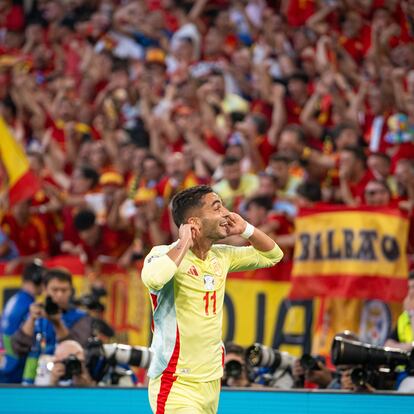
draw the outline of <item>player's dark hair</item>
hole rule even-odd
[[[56,279],[62,282],[68,282],[71,286],[72,284],[72,275],[65,269],[54,268],[47,271],[44,280],[45,285],[47,286],[51,281]]]
[[[92,210],[86,209],[80,211],[75,215],[73,220],[75,228],[79,231],[82,231],[87,230],[94,226],[96,221],[96,216],[95,214]]]
[[[178,227],[186,221],[187,215],[190,210],[194,208],[198,208],[203,206],[203,198],[205,195],[213,192],[213,190],[210,186],[204,185],[200,185],[198,186],[192,187],[184,190],[178,193],[173,197],[172,202],[172,216],[175,224]]]

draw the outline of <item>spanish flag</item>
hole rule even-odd
[[[388,301],[402,301],[406,294],[407,288],[408,266],[406,250],[408,234],[408,220],[398,209],[365,207],[351,208],[332,206],[326,206],[320,209],[302,210],[296,220],[295,226],[297,235],[292,273],[292,285],[291,298],[330,297],[377,299]]]
[[[30,169],[29,162],[22,147],[15,139],[10,132],[3,118],[0,116],[0,160],[7,176],[8,196],[10,206],[32,197],[41,187],[37,178]]]

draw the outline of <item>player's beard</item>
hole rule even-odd
[[[208,238],[214,242],[221,240],[226,237],[227,237],[228,229],[222,226],[221,224],[223,223],[223,219],[219,219],[221,220],[208,220],[207,222],[203,223],[203,228],[207,229],[206,234]]]

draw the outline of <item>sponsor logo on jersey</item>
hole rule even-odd
[[[195,276],[199,276],[197,269],[193,264],[188,270],[187,273],[188,274]]]

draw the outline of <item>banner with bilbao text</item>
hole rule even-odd
[[[407,219],[398,209],[384,208],[348,208],[331,206],[316,210],[303,210],[296,220],[295,227],[297,234],[292,272],[291,298],[331,297],[377,299],[388,301],[402,301],[406,293],[407,286],[408,266],[406,250],[409,224]]]

